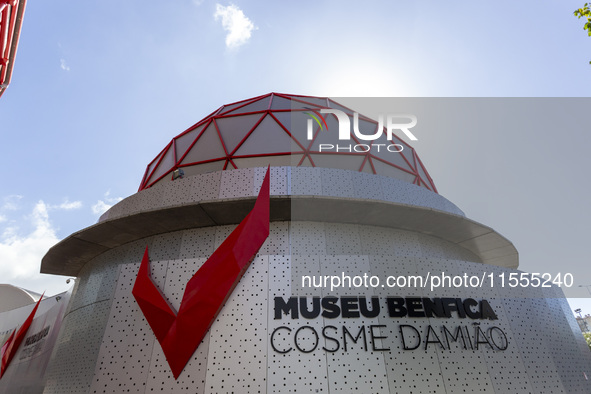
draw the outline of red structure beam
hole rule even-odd
[[[19,40],[23,17],[26,4],[26,0],[0,0],[0,96],[4,93],[10,82]]]

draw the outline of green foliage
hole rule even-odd
[[[591,8],[589,7],[589,3],[585,3],[583,8],[580,8],[574,11],[574,16],[577,16],[579,20],[582,17],[586,17],[587,21],[583,26],[584,30],[587,30],[588,34],[588,36],[591,36]],[[591,64],[591,60],[589,63]]]
[[[590,348],[591,348],[591,333],[583,333],[583,335],[586,341]]]
[[[591,10],[589,6],[589,3],[585,3],[583,8],[580,8],[574,11],[574,15],[578,17],[579,20],[582,17],[586,17],[587,21],[584,26],[584,30],[587,30],[588,34],[588,36],[591,36]]]

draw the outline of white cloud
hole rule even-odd
[[[23,196],[19,195],[10,195],[6,197],[4,197],[4,204],[3,204],[1,209],[6,210],[14,211],[19,209],[20,206],[19,203]]]
[[[70,68],[66,63],[65,59],[61,58],[60,61],[60,68],[65,71],[70,71]]]
[[[20,287],[38,292],[46,291],[46,295],[55,294],[65,291],[68,287],[63,276],[40,274],[41,260],[48,250],[60,240],[57,234],[57,228],[52,225],[50,218],[53,212],[62,211],[69,211],[81,208],[83,204],[79,201],[70,201],[66,199],[60,204],[47,204],[41,200],[32,206],[24,202],[24,197],[19,195],[11,195],[0,199],[0,283],[8,283]]]
[[[70,202],[70,201],[66,199],[66,201],[59,205],[55,205],[51,206],[52,209],[71,210],[78,209],[82,207],[82,202],[78,201],[76,201]]]
[[[104,196],[104,200],[98,200],[96,204],[92,205],[91,208],[92,212],[96,215],[101,215],[109,209],[115,204],[124,198],[118,197],[110,197],[110,191],[107,191]]]
[[[39,201],[35,206],[31,214],[27,216],[26,220],[32,225],[32,229],[30,233],[25,235],[19,235],[17,227],[6,228],[0,237],[0,277],[3,282],[12,283],[15,279],[31,277],[39,274],[40,261],[48,249],[59,241],[55,229],[51,226],[48,213],[48,207],[43,201]]]
[[[232,48],[238,47],[246,43],[250,39],[252,31],[257,29],[250,19],[245,16],[242,10],[235,5],[223,6],[220,4],[216,4],[216,10],[214,14],[215,21],[221,19],[222,26],[227,32],[225,43],[227,47]]]
[[[113,206],[108,204],[107,205],[104,201],[100,200],[98,202],[91,207],[93,213],[97,215],[101,215]]]

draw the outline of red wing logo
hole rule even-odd
[[[146,250],[132,292],[139,306],[160,344],[176,380],[199,345],[223,306],[247,269],[269,234],[269,208],[270,200],[269,169],[268,169],[254,207],[246,217],[200,268],[187,283],[179,309],[176,314],[152,280],[150,274],[148,248]]]
[[[34,318],[35,314],[42,299],[44,295],[42,295],[36,304],[32,311],[18,331],[14,330],[11,334],[7,341],[5,342],[0,351],[1,364],[0,369],[0,379],[3,376],[8,366],[12,360],[24,338]]]

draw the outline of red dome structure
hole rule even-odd
[[[393,133],[391,140],[386,140],[386,133],[382,133],[381,137],[372,141],[361,141],[351,132],[350,139],[352,145],[344,146],[337,138],[338,123],[334,115],[320,116],[321,109],[338,109],[353,118],[353,111],[328,98],[270,93],[264,95],[224,105],[173,139],[148,165],[138,190],[149,188],[159,182],[173,181],[173,173],[180,168],[185,175],[239,168],[273,166],[308,166],[346,169],[393,177],[437,192],[433,181],[413,148]],[[359,130],[368,135],[375,134],[379,123],[360,114],[358,122]],[[315,113],[324,121],[316,123],[312,139],[306,131],[306,122]],[[322,150],[320,146],[337,146],[334,150]],[[391,145],[395,145],[396,149],[390,150]]]

